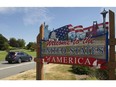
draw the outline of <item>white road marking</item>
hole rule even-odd
[[[0,70],[8,69],[11,68],[24,65],[30,64],[35,62],[29,62],[27,63],[21,64],[13,66],[2,68],[0,68]]]

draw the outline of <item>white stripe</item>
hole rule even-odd
[[[88,30],[84,30],[83,32],[88,32]]]
[[[76,30],[83,30],[83,28],[73,28]]]
[[[67,28],[72,29],[73,29],[73,26],[71,26]]]
[[[19,64],[21,65],[17,65],[13,66],[15,65],[9,67],[1,68],[0,69],[1,70],[7,69],[19,66],[30,64],[35,62],[27,62],[29,63]]]

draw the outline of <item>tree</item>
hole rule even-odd
[[[25,47],[25,40],[23,39],[19,39],[17,40],[18,46],[18,47],[22,47],[21,48]]]
[[[15,47],[19,47],[16,39],[14,38],[10,38],[9,43],[10,46]]]
[[[34,42],[29,42],[26,47],[28,50],[34,51],[36,48],[36,43]]]
[[[28,50],[30,49],[33,43],[34,42],[29,42],[26,47]]]
[[[0,50],[7,50],[9,46],[8,41],[1,33],[0,35]]]
[[[35,51],[36,47],[36,43],[34,41],[30,49],[31,51]]]

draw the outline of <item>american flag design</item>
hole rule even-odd
[[[62,40],[68,40],[68,34],[70,31],[70,29],[71,25],[69,25],[71,24],[67,25],[52,31],[53,32],[50,32],[49,38],[51,39],[52,37],[52,40],[54,35],[52,34],[56,34],[55,38],[56,37],[55,39]]]
[[[99,23],[101,24],[98,24],[84,28],[82,27],[84,26],[80,25],[73,27],[71,24],[67,25],[64,26],[54,30],[49,33],[49,39],[55,39],[64,41],[65,40],[73,40],[77,39],[81,40],[85,38],[91,36],[89,35],[93,36],[97,36],[96,37],[100,35],[101,35],[105,34],[103,33],[104,31],[103,27],[103,23]],[[106,28],[108,31],[108,26],[109,26],[107,21],[106,24]]]
[[[81,25],[77,26],[74,27],[75,31],[75,38],[78,39],[82,39],[83,37],[83,26]]]

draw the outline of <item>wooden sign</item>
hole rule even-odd
[[[56,40],[53,40],[53,38],[49,40],[41,40],[41,57],[45,59],[43,60],[49,63],[54,63],[71,64],[76,64],[90,66],[99,68],[104,68],[104,65],[103,67],[101,66],[105,64],[104,63],[109,59],[107,59],[108,57],[107,52],[108,54],[108,44],[106,44],[106,43],[108,36],[108,31],[106,28],[106,32],[102,31],[97,32],[96,31],[96,36],[94,31],[92,31],[90,33],[89,31],[89,36],[87,35],[88,31],[87,33],[86,31],[86,35],[85,38],[81,39],[74,38],[76,39],[72,40],[68,39],[62,40],[58,40],[58,39],[56,35],[55,37],[55,33],[58,33],[56,32],[52,33],[53,37],[57,38]],[[100,23],[99,25],[101,26]],[[93,33],[93,32],[94,32],[94,36]]]
[[[47,63],[72,64],[77,64],[81,65],[90,66],[103,69],[108,69],[109,80],[115,80],[115,70],[116,66],[115,57],[115,47],[116,43],[115,34],[115,13],[110,10],[109,11],[109,22],[110,23],[106,22],[106,29],[103,29],[103,23],[97,24],[89,27],[85,28],[81,25],[73,27],[70,23],[70,25],[67,25],[53,31],[46,30],[48,27],[41,25],[40,30],[40,32],[37,37],[37,56],[34,60],[36,63],[36,78],[37,80],[41,80],[44,79],[43,70],[43,58]],[[79,46],[80,51],[78,50],[74,50]],[[108,30],[109,32],[109,41],[108,38]],[[90,48],[94,46],[96,47],[92,49]],[[108,44],[109,46],[109,53],[108,51]],[[90,51],[87,51],[87,49],[90,49]],[[108,23],[109,25],[109,31],[108,28]],[[101,55],[98,55],[96,54],[100,54]],[[86,47],[89,46],[88,48]],[[103,32],[104,31],[106,32]],[[89,37],[90,36],[92,37]],[[56,50],[57,49],[59,50]],[[70,54],[71,53],[73,54]],[[82,54],[84,55],[81,55]],[[109,57],[108,55],[109,54]]]

